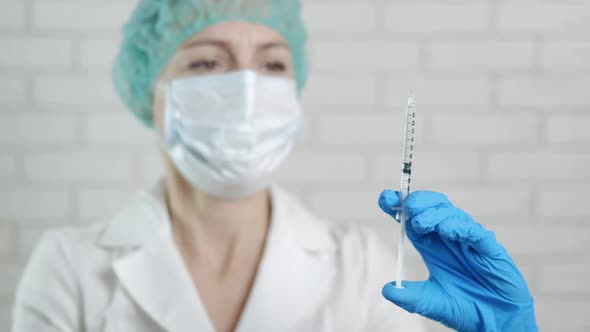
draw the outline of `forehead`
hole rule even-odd
[[[257,45],[271,43],[282,43],[287,44],[285,38],[278,32],[264,25],[246,22],[232,21],[214,24],[199,32],[192,36],[183,43],[183,47],[186,47],[197,42],[205,40],[213,40],[223,42],[229,44],[253,44]]]

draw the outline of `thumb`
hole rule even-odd
[[[418,305],[423,301],[425,292],[426,285],[428,281],[403,281],[401,289],[396,288],[396,282],[395,281],[385,284],[382,290],[382,295],[388,300],[407,311],[411,313],[416,313]]]

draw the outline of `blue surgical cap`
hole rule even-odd
[[[292,52],[297,85],[300,90],[304,87],[307,73],[305,50],[307,35],[301,16],[300,0],[141,0],[123,29],[123,37],[121,47],[113,68],[113,79],[116,92],[129,109],[148,127],[152,127],[152,105],[154,88],[157,80],[164,68],[183,43],[192,36],[212,25],[227,21],[242,21],[264,25],[278,32],[286,39]]]

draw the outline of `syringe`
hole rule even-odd
[[[410,191],[411,173],[412,161],[414,149],[415,119],[415,101],[413,91],[410,95],[406,109],[406,116],[405,131],[403,147],[402,169],[401,180],[401,200],[397,215],[401,225],[398,251],[398,255],[396,284],[396,288],[403,288],[402,282],[403,278],[403,272],[405,251],[406,225],[406,214],[401,207],[408,196]]]

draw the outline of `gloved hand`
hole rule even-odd
[[[384,297],[395,304],[412,313],[416,313],[439,322],[458,331],[517,331],[521,332],[538,331],[535,318],[533,300],[525,281],[505,248],[497,242],[493,233],[486,230],[463,211],[453,206],[444,194],[424,191],[411,193],[404,203],[403,209],[407,214],[406,228],[408,237],[421,255],[430,273],[428,280],[419,282],[403,281],[403,289],[395,289],[395,282],[385,285],[382,292]],[[396,212],[393,208],[400,206],[400,193],[395,191],[384,191],[379,198],[379,205],[383,211],[395,217]]]

